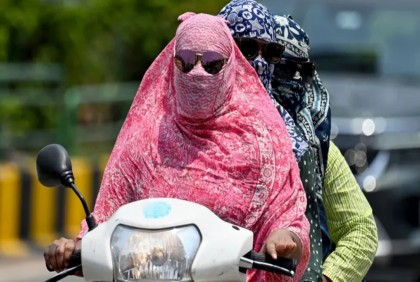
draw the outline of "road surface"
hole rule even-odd
[[[0,256],[0,282],[41,282],[52,277],[56,273],[51,273],[47,271],[45,267],[43,258],[42,253],[38,254],[32,254],[26,257],[16,258],[4,257]],[[60,281],[67,282],[80,282],[85,281],[79,277],[72,276],[63,279]]]

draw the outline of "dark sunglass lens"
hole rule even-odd
[[[202,59],[202,65],[203,67],[206,71],[207,72],[211,74],[217,74],[223,67],[225,63],[225,61],[224,57],[220,54],[216,52],[210,51],[208,51],[203,54]]]
[[[212,51],[206,51],[208,52],[204,52],[202,56],[202,63],[205,64],[215,61],[218,61],[223,59],[224,57],[219,53]]]
[[[196,62],[196,54],[194,51],[188,50],[181,50],[179,51],[178,51],[175,57],[175,62],[177,66],[182,72],[186,73],[192,70],[193,69]],[[181,61],[181,63],[177,63],[177,59]]]
[[[296,63],[290,62],[286,60],[282,60],[277,64],[275,66],[275,76],[281,78],[290,80],[291,78],[292,80],[298,70],[298,67]]]
[[[268,43],[266,46],[264,52],[265,50],[264,56],[268,63],[276,64],[276,63],[280,62],[282,55],[284,51],[284,46],[280,44],[274,43]]]
[[[216,74],[220,72],[220,71],[223,67],[225,63],[225,61],[224,59],[220,59],[222,60],[214,61],[210,62],[206,64],[203,64],[203,68],[206,69],[204,70],[210,74]]]
[[[242,38],[240,41],[239,49],[240,49],[245,58],[250,59],[254,59],[258,54],[259,49],[259,45],[257,41],[251,38]]]

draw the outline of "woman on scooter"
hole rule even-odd
[[[94,217],[98,223],[105,221],[123,204],[145,198],[172,197],[196,202],[207,207],[224,220],[251,230],[254,234],[254,249],[270,254],[273,258],[280,257],[294,258],[299,261],[294,281],[298,281],[305,270],[309,257],[309,223],[305,216],[306,198],[299,175],[299,169],[292,150],[292,144],[284,123],[248,61],[242,56],[231,35],[225,21],[219,17],[202,14],[186,13],[180,17],[181,22],[175,37],[160,54],[145,74],[109,159],[94,210]],[[52,270],[63,270],[78,242],[62,238],[50,245],[45,253],[47,267]],[[261,271],[251,271],[248,276],[249,281],[292,281],[278,274]],[[87,231],[85,225],[79,238]]]

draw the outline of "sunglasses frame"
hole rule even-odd
[[[291,72],[290,73],[294,71],[294,73],[290,75],[292,79],[296,72],[300,72],[299,73],[305,83],[310,83],[313,78],[315,74],[316,66],[315,62],[309,61],[304,61],[294,60],[283,58],[276,64],[276,71],[281,70],[281,66],[288,68]],[[290,69],[290,66],[294,66],[293,70]],[[288,72],[284,72],[285,75]]]
[[[268,63],[273,64],[279,63],[281,59],[284,51],[285,51],[285,46],[279,43],[273,42],[269,42],[262,39],[247,37],[234,37],[234,40],[238,47],[241,51],[245,58],[249,60],[253,60],[254,59],[261,53],[261,55]],[[241,47],[248,42],[254,42],[257,44],[257,48],[255,51],[255,53],[249,56],[245,55]],[[281,51],[278,57],[278,59],[273,60],[275,59],[269,58],[267,57],[268,49],[271,46],[275,46],[275,48],[279,48],[280,46]]]
[[[203,68],[207,73],[214,75],[218,74],[222,69],[228,60],[228,58],[224,58],[222,55],[217,52],[213,51],[206,51],[201,53],[186,49],[182,49],[184,50],[180,50],[174,55],[175,63],[176,67],[182,72],[184,73],[188,73],[197,65],[198,61],[200,61]],[[209,53],[215,53],[221,56],[221,59],[210,61],[210,63],[214,62],[218,62],[221,61],[222,63],[221,67],[216,71],[218,72],[210,72],[208,64],[204,64],[203,60],[203,56],[207,53],[211,52]],[[187,65],[181,55],[177,54],[182,51],[194,52],[195,56],[194,62],[191,66],[191,68],[186,68]],[[179,67],[177,59],[182,64],[181,68]]]

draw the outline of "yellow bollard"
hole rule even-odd
[[[21,184],[21,179],[18,166],[12,163],[0,164],[0,254],[11,256],[22,256],[28,254],[28,248],[20,238],[21,206],[22,189]]]

